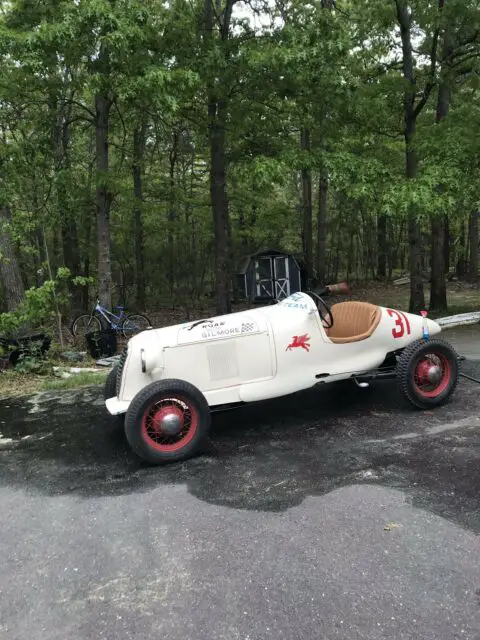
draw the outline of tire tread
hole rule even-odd
[[[458,381],[458,369],[457,354],[451,345],[446,340],[434,338],[430,340],[417,340],[406,347],[402,352],[397,363],[397,379],[399,383],[400,389],[405,398],[415,407],[421,409],[443,405],[448,402],[457,387]],[[412,360],[427,344],[438,346],[451,354],[452,360],[451,365],[454,369],[452,373],[453,381],[445,392],[437,398],[420,398],[412,389],[410,377],[410,371]]]
[[[130,404],[125,417],[125,435],[130,446],[136,455],[153,464],[159,464],[184,460],[193,456],[198,451],[208,435],[210,424],[210,408],[204,396],[199,389],[184,380],[176,379],[166,379],[151,383],[139,391]],[[160,452],[148,446],[143,439],[141,432],[141,420],[148,404],[156,397],[163,394],[176,395],[184,395],[195,404],[198,413],[199,423],[193,440],[180,450],[172,452]]]

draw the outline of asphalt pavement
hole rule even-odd
[[[453,401],[441,410],[420,412],[403,403],[392,383],[381,383],[366,391],[342,384],[216,415],[210,440],[201,456],[184,463],[156,469],[142,464],[129,452],[121,428],[105,414],[100,391],[50,392],[32,398],[0,402],[0,639],[23,640],[161,639],[168,640],[381,640],[480,640],[480,386],[463,378]],[[480,365],[466,364],[466,371],[480,377]]]

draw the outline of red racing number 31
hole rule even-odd
[[[406,331],[409,336],[411,332],[410,324],[407,316],[403,312],[399,312],[391,309],[387,309],[389,316],[395,319],[395,326],[392,330],[392,334],[393,338],[397,339],[403,337]]]

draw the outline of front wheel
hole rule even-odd
[[[452,347],[447,342],[437,339],[417,341],[406,347],[398,359],[397,368],[397,379],[402,392],[408,401],[417,408],[424,409],[437,407],[443,405],[449,401],[458,383],[458,362],[457,355]]]
[[[105,401],[117,395],[117,389],[116,391],[118,373],[119,369],[119,365],[115,364],[110,371],[107,377],[104,388],[104,399]],[[110,416],[112,423],[115,427],[123,427],[124,425],[125,414],[118,414],[120,415]]]
[[[122,324],[121,330],[124,337],[128,339],[140,332],[146,330],[152,326],[150,321],[145,315],[137,314],[131,314],[126,317]]]
[[[207,437],[210,425],[210,409],[204,396],[196,387],[182,380],[167,379],[151,383],[142,389],[133,399],[127,411],[125,419],[125,434],[132,449],[138,456],[151,463],[158,464],[183,460],[191,457],[197,453]]]
[[[119,365],[115,364],[110,371],[107,377],[104,387],[104,399],[105,401],[117,395],[116,391],[116,387]]]
[[[74,337],[79,337],[84,338],[87,333],[94,332],[100,332],[102,328],[101,322],[97,316],[88,314],[83,314],[74,319],[71,326],[71,332]]]

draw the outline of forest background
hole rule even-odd
[[[0,312],[0,329],[6,330],[51,312],[64,319],[90,307],[98,295],[107,309],[118,303],[145,312],[165,308],[195,309],[210,304],[221,314],[232,310],[233,276],[241,257],[265,248],[282,249],[299,257],[311,287],[341,279],[385,285],[400,274],[409,275],[409,309],[445,312],[450,280],[468,282],[472,291],[478,284],[480,140],[480,11],[477,0],[180,0],[13,0],[0,3]]]

